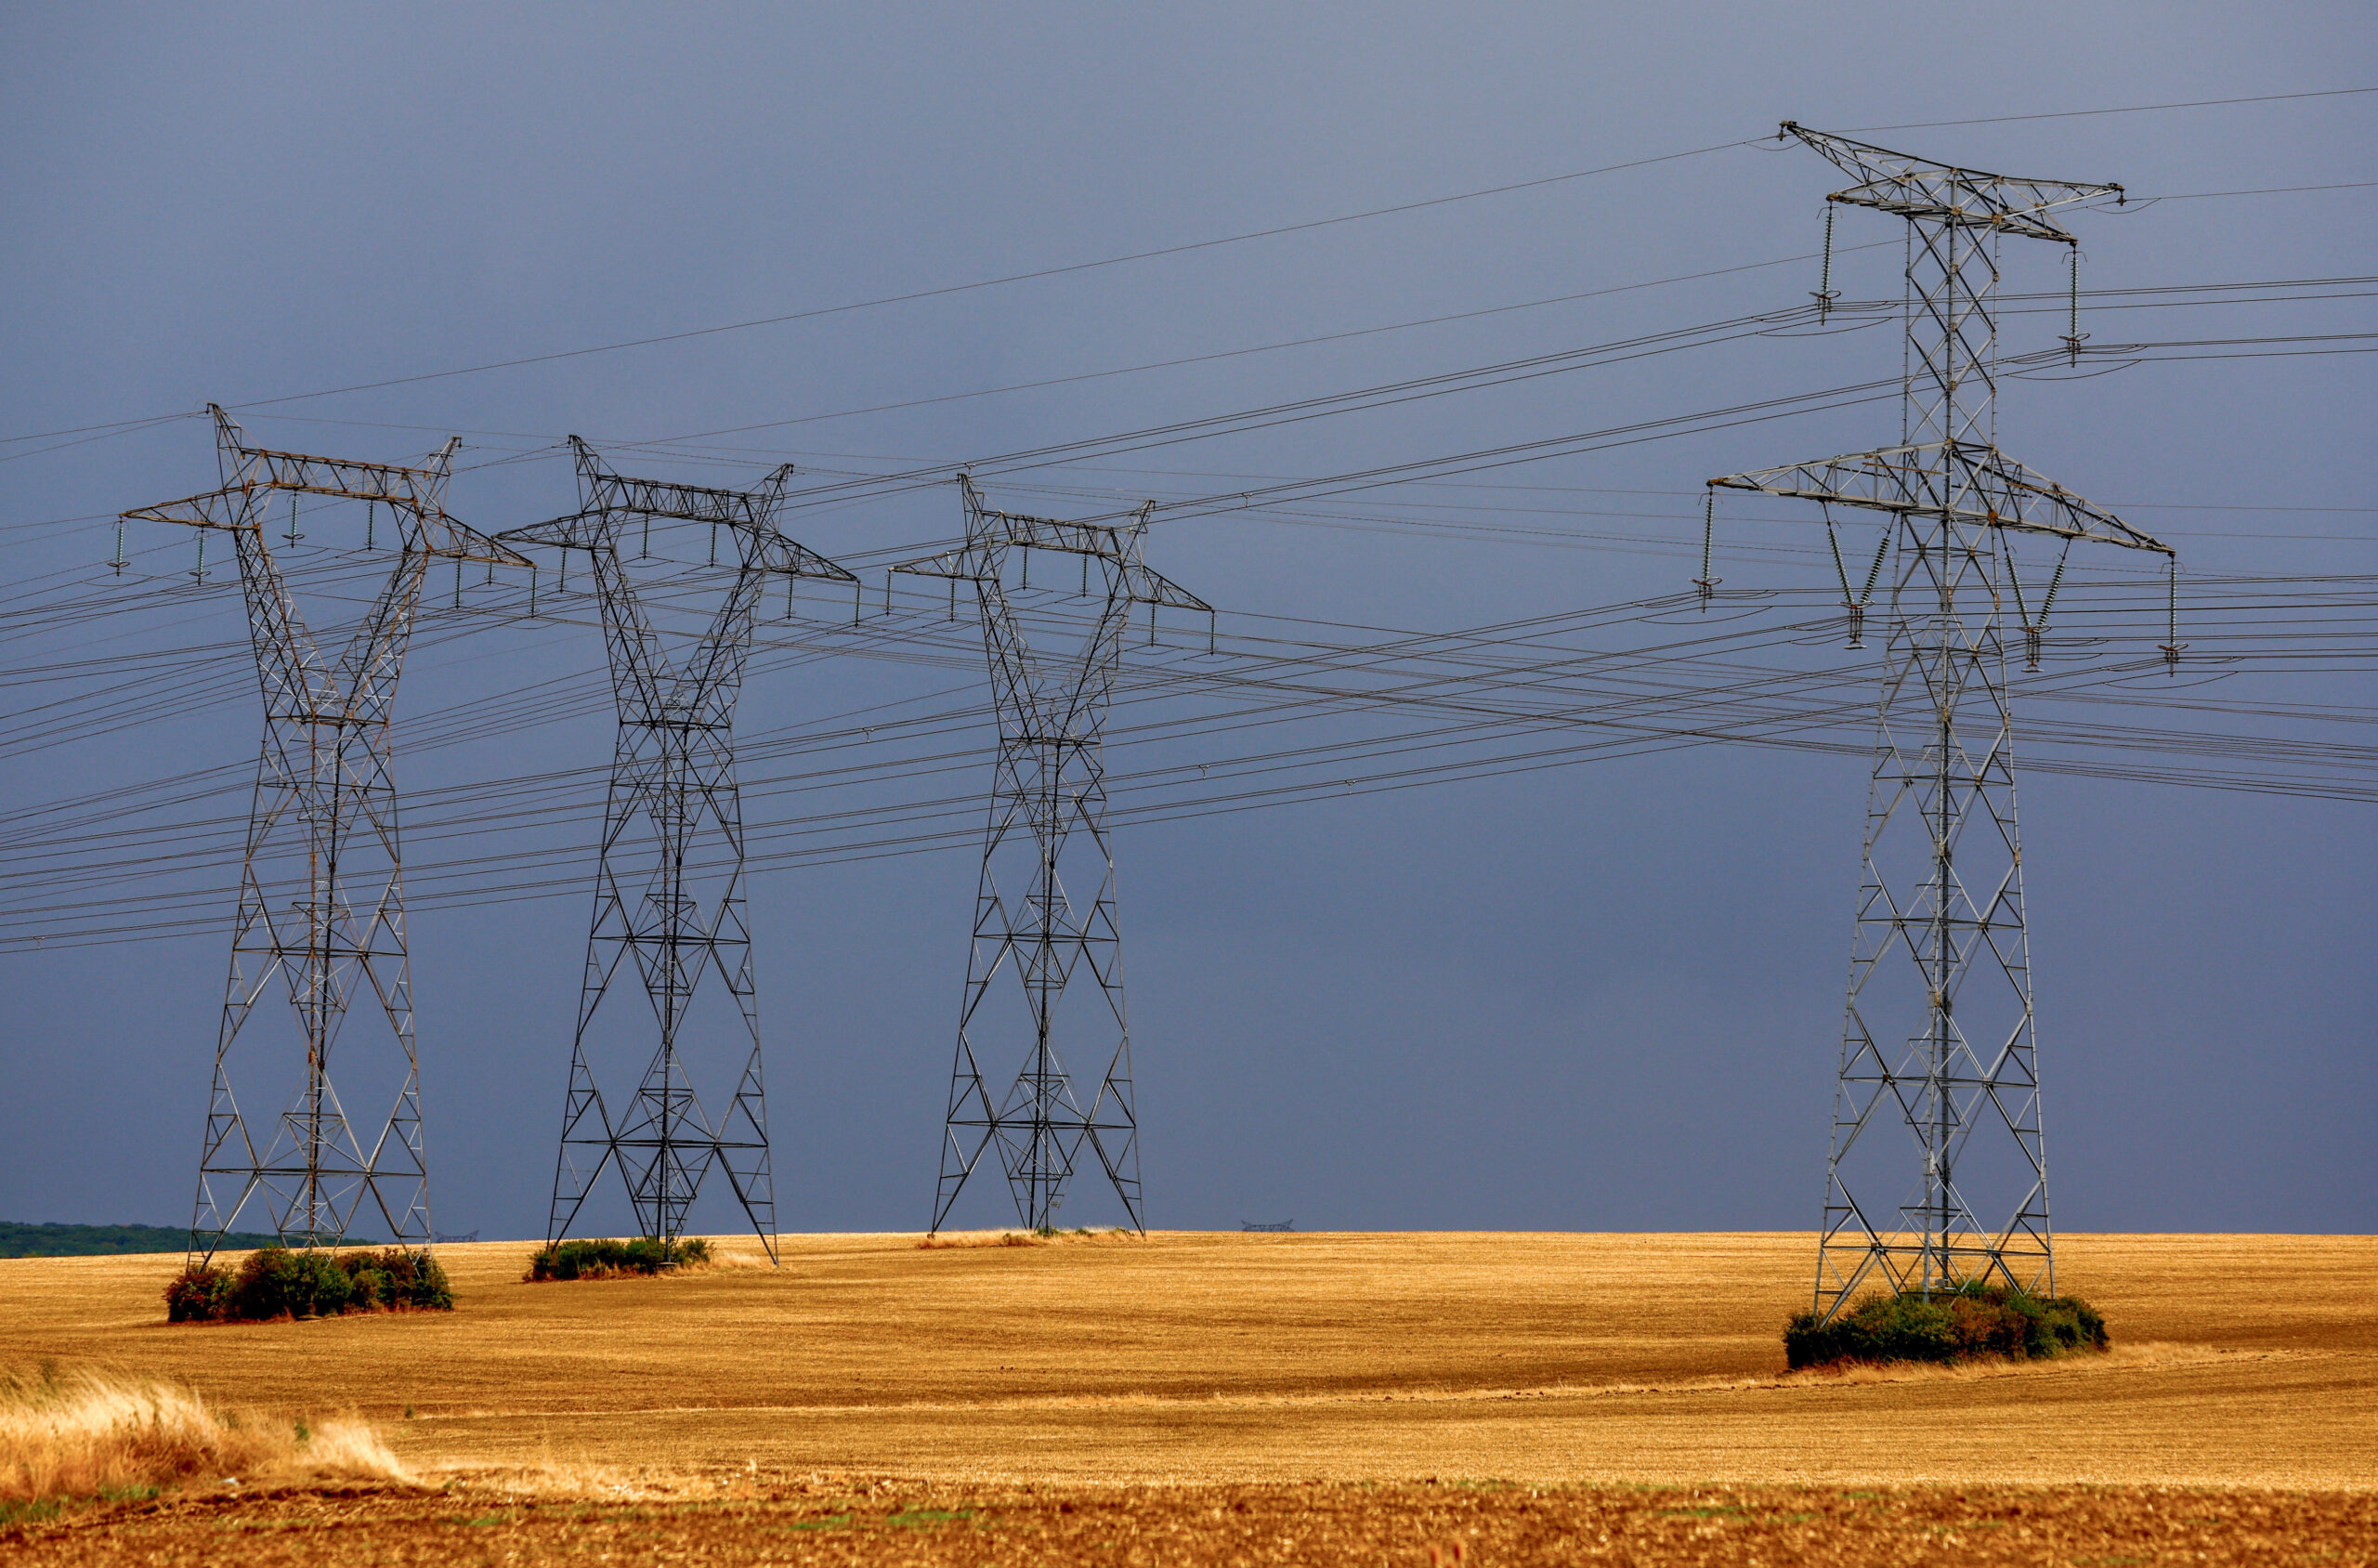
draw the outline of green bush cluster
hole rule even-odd
[[[444,1270],[427,1251],[396,1248],[339,1253],[312,1249],[296,1251],[276,1244],[253,1252],[236,1267],[212,1263],[192,1263],[164,1289],[170,1323],[258,1321],[387,1310],[452,1310],[451,1287]]]
[[[707,1263],[712,1257],[707,1241],[699,1238],[680,1239],[670,1246],[651,1237],[640,1237],[630,1240],[593,1239],[549,1243],[532,1255],[526,1277],[530,1282],[598,1279],[635,1274],[653,1274],[683,1266]]]
[[[2104,1351],[2110,1342],[2101,1314],[2078,1297],[2039,1298],[1998,1285],[1971,1280],[1951,1290],[1910,1290],[1869,1300],[1823,1324],[1812,1312],[1794,1318],[1784,1335],[1791,1369],[1844,1362],[1950,1362],[1984,1358],[2047,1358],[2081,1350]]]

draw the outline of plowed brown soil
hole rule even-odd
[[[1779,1329],[1804,1300],[1813,1245],[1807,1235],[1167,1235],[1029,1247],[918,1248],[915,1236],[788,1237],[782,1271],[753,1267],[750,1243],[724,1243],[730,1266],[675,1278],[523,1285],[524,1242],[445,1248],[457,1313],[169,1329],[158,1297],[173,1259],[0,1261],[0,1365],[47,1359],[187,1379],[210,1399],[372,1417],[436,1496],[171,1499],[152,1511],[101,1510],[42,1527],[45,1549],[176,1561],[253,1523],[312,1561],[539,1561],[573,1538],[618,1540],[621,1559],[1039,1561],[1408,1560],[1473,1510],[1478,1551],[1493,1561],[1594,1558],[1607,1530],[1626,1559],[1775,1561],[1911,1561],[1966,1522],[1957,1556],[2061,1561],[2199,1548],[2257,1532],[2301,1533],[2313,1557],[2366,1535],[2378,1476],[2378,1241],[2361,1237],[2083,1236],[2060,1238],[2058,1287],[2097,1302],[2119,1340],[2112,1356],[1960,1374],[1849,1379],[1783,1374]],[[1723,1509],[1629,1489],[1738,1487]],[[899,1478],[866,1502],[828,1496],[859,1474]]]
[[[1781,1487],[1582,1488],[1403,1483],[1078,1489],[779,1488],[703,1501],[514,1501],[468,1492],[424,1497],[312,1494],[246,1500],[193,1499],[0,1536],[26,1564],[253,1564],[259,1568],[343,1568],[349,1564],[528,1565],[568,1563],[1048,1564],[1183,1565],[1359,1564],[1767,1564],[2181,1565],[2370,1564],[2378,1561],[2378,1498],[2363,1494],[2134,1489],[1895,1488],[1849,1491]]]

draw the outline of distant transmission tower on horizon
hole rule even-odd
[[[783,535],[774,523],[792,465],[781,465],[754,491],[723,490],[621,477],[578,437],[570,437],[581,503],[575,514],[504,532],[504,541],[586,553],[604,626],[619,723],[548,1231],[549,1242],[564,1238],[607,1165],[617,1164],[643,1235],[673,1247],[710,1169],[721,1167],[772,1262],[778,1254],[732,723],[763,589],[771,579],[816,578],[858,586],[853,574]],[[712,565],[723,532],[733,552],[725,593],[701,630],[680,638],[673,657],[629,574],[621,542],[647,555],[654,520],[708,527]],[[603,1044],[638,1052],[654,1030],[659,1035],[634,1096],[616,1119],[598,1088],[593,1058]],[[714,1065],[721,1043],[741,1070],[724,1117],[713,1119],[701,1104],[685,1061],[688,1047]],[[602,1011],[623,965],[650,1003],[597,1040],[620,1010]],[[733,1007],[697,1011],[699,987],[714,973]]]
[[[995,1147],[1023,1224],[1036,1231],[1052,1226],[1086,1142],[1136,1228],[1144,1230],[1138,1135],[1103,751],[1103,728],[1133,604],[1211,612],[1210,607],[1143,564],[1142,538],[1153,502],[1123,526],[1034,517],[986,508],[971,479],[960,477],[967,532],[960,549],[893,567],[893,571],[949,579],[953,616],[959,583],[970,583],[984,635],[1000,736],[931,1229],[938,1233],[984,1154]],[[1033,643],[1022,595],[1034,552],[1079,560],[1078,594],[1099,607],[1077,647],[1054,650]],[[1084,965],[1099,994],[1077,1013],[1062,1011],[1068,984]],[[1085,1106],[1067,1056],[1091,1063],[1104,1057],[1104,1072]],[[1021,1016],[990,1001],[1002,972],[1012,973],[1021,991]],[[1013,1083],[995,1098],[983,1058],[1019,1062]],[[1073,588],[1061,566],[1056,588]]]
[[[121,514],[124,520],[171,523],[229,533],[247,610],[265,715],[190,1236],[190,1253],[209,1259],[259,1191],[278,1236],[308,1247],[342,1242],[366,1219],[366,1201],[400,1244],[428,1245],[431,1233],[393,766],[392,708],[429,563],[440,557],[524,567],[527,560],[447,516],[442,506],[457,438],[418,468],[253,448],[222,409],[213,405],[221,486],[211,492]],[[359,621],[327,651],[268,542],[268,509],[279,495],[289,497],[284,538],[293,550],[300,540],[299,496],[365,504],[363,542],[374,548],[381,507],[396,530],[395,562]],[[241,1106],[232,1080],[277,1077],[302,1065],[302,1076],[274,1120],[260,1123]],[[390,1110],[356,1130],[333,1078],[333,1057],[356,1065],[347,1081],[389,1092]],[[288,1001],[294,1030],[272,1027],[276,982]],[[359,1010],[361,1037],[346,1027]]]
[[[2167,546],[2005,456],[1995,444],[1997,253],[2003,237],[2078,243],[2047,215],[2059,206],[2122,195],[2122,187],[2011,177],[1934,163],[1784,123],[1778,137],[1797,137],[1858,181],[1827,201],[1895,214],[1908,224],[1906,374],[1900,445],[1707,480],[1711,486],[1808,500],[1833,506],[1883,513],[1887,530],[1875,562],[1890,569],[1883,680],[1813,1305],[1828,1319],[1866,1285],[1930,1291],[1993,1277],[2022,1292],[2054,1292],[2054,1265],[2006,676],[2005,618],[2011,604],[2034,666],[2056,578],[2032,608],[2002,535],[2011,530],[2173,555]],[[1841,581],[1855,634],[1866,602]],[[1894,1121],[1914,1147],[1891,1140]]]

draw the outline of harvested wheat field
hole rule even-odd
[[[580,1552],[618,1561],[1903,1561],[1950,1549],[1972,1561],[2265,1561],[2277,1544],[2326,1561],[2378,1561],[2378,1240],[2358,1237],[2074,1236],[2059,1241],[2059,1284],[2105,1311],[2118,1346],[2110,1355],[1979,1370],[1785,1375],[1779,1331],[1803,1300],[1813,1241],[1802,1235],[1157,1235],[921,1248],[914,1235],[788,1237],[781,1271],[728,1237],[718,1267],[672,1277],[525,1285],[526,1242],[443,1248],[458,1311],[169,1329],[158,1293],[179,1261],[155,1257],[0,1261],[0,1365],[83,1366],[188,1386],[212,1405],[371,1422],[397,1461],[388,1477],[225,1487],[218,1477],[148,1498],[18,1519],[10,1544],[33,1561],[203,1561],[232,1550],[249,1561],[533,1561]]]

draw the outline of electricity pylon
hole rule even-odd
[[[732,725],[763,588],[771,578],[818,578],[857,585],[852,574],[778,532],[775,520],[792,465],[779,466],[755,491],[730,490],[620,477],[576,436],[570,437],[581,502],[576,514],[504,532],[503,540],[587,553],[605,632],[619,724],[547,1239],[561,1240],[608,1164],[617,1163],[643,1235],[673,1247],[710,1168],[720,1166],[772,1261],[778,1256]],[[705,627],[673,661],[631,579],[620,545],[633,529],[645,547],[654,518],[710,526],[713,558],[721,529],[735,547],[726,594]],[[630,1107],[614,1121],[589,1062],[590,1030],[621,965],[631,960],[651,1007],[660,1039]],[[724,1119],[706,1114],[684,1064],[689,1034],[706,1034],[690,1015],[700,981],[713,969],[739,1011],[743,1069]]]
[[[2059,206],[2122,194],[2119,186],[2016,178],[1932,163],[1784,123],[1783,128],[1860,182],[1827,200],[1898,215],[1908,223],[1906,380],[1900,445],[1709,480],[1709,485],[1817,501],[1884,515],[1891,567],[1888,636],[1814,1301],[1828,1319],[1866,1285],[1929,1292],[1990,1278],[2025,1292],[2053,1292],[2054,1265],[2005,665],[2006,601],[2012,598],[2029,644],[2038,633],[2003,535],[2022,532],[2173,555],[2170,548],[2002,454],[1995,444],[1997,249],[2003,237],[2077,243],[2048,214]],[[1910,1182],[1905,1147],[1884,1141],[1894,1117],[1911,1133],[1918,1167]]]
[[[959,582],[971,582],[984,636],[1000,735],[931,1228],[938,1233],[984,1153],[995,1143],[1022,1222],[1035,1230],[1052,1226],[1083,1143],[1089,1143],[1135,1228],[1143,1228],[1136,1117],[1103,758],[1103,729],[1132,605],[1210,611],[1210,607],[1144,565],[1142,538],[1153,502],[1123,527],[1051,519],[986,509],[970,480],[960,478],[967,529],[961,548],[891,569],[950,580],[953,614]],[[1078,648],[1052,652],[1032,645],[1023,608],[1005,586],[1012,566],[1022,590],[1033,551],[1079,557],[1081,595],[1102,602]],[[1086,1108],[1065,1060],[1066,1046],[1107,1057],[1105,1071]],[[1086,965],[1100,995],[1083,1020],[1061,1019],[1061,1002],[1077,968]],[[1023,1061],[1013,1083],[995,1101],[979,1059],[1021,1045]],[[1021,984],[1023,1017],[985,1006],[1003,968]]]
[[[207,1259],[260,1190],[279,1236],[309,1247],[340,1241],[358,1224],[367,1199],[399,1244],[427,1245],[431,1236],[389,720],[429,562],[445,558],[525,567],[527,560],[445,515],[442,503],[457,438],[418,468],[255,449],[221,408],[213,406],[221,486],[207,493],[122,514],[125,520],[176,523],[231,535],[262,691],[266,727],[255,786],[190,1237],[191,1254]],[[308,625],[267,539],[267,508],[278,494],[290,496],[287,540],[297,541],[296,497],[314,496],[387,508],[398,533],[395,563],[364,614],[332,653]],[[334,1051],[344,1063],[361,1053],[359,1075],[384,1074],[399,1083],[391,1110],[359,1135],[343,1105],[331,1071]],[[240,1075],[279,1069],[301,1047],[304,1074],[276,1120],[257,1126],[242,1112],[233,1089],[235,1047]],[[294,1038],[273,1026],[278,1010],[258,1007],[279,979],[295,1021]],[[363,1039],[345,1030],[352,1004],[361,1003]]]

